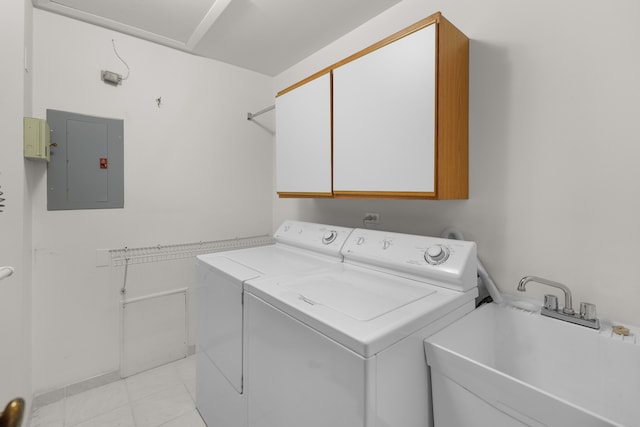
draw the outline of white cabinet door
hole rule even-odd
[[[330,75],[327,73],[277,97],[276,104],[276,185],[278,193],[332,194],[331,160],[331,98]]]
[[[397,192],[435,192],[435,123],[436,45],[434,24],[415,32],[333,70],[334,121],[333,160],[334,191]]]

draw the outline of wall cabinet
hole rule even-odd
[[[276,98],[276,127],[277,131],[276,156],[276,187],[280,197],[332,197],[331,148],[331,100],[330,73],[325,73],[281,95]]]
[[[277,99],[277,152],[292,144],[319,144],[331,154],[322,173],[326,182],[328,166],[331,184],[329,197],[374,198],[461,199],[468,198],[468,38],[443,17],[437,13],[333,65],[304,81],[280,93]],[[285,123],[293,121],[293,115],[302,112],[280,107],[280,99],[299,97],[298,105],[317,102],[305,93],[321,79],[329,90],[330,116],[321,118],[325,131],[321,141],[315,129],[300,121],[307,129],[301,129],[294,142],[288,141]],[[295,160],[278,155],[278,189],[280,196],[308,196],[310,191],[304,191],[303,177],[316,169],[304,167],[287,178],[302,186],[283,194],[280,179],[285,179],[279,170],[290,171]],[[326,102],[327,95],[314,95]]]

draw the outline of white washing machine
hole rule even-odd
[[[425,427],[433,424],[430,402],[429,375],[423,349],[424,339],[474,309],[477,292],[477,260],[475,243],[371,230],[355,229],[343,246],[344,263],[306,274],[249,280],[245,285],[245,316],[247,388],[250,427]]]
[[[341,263],[342,257],[340,249],[353,229],[348,228],[286,220],[274,234],[275,243],[271,245],[209,254],[198,256],[196,262],[197,274],[196,297],[197,302],[196,331],[196,407],[209,427],[242,427],[247,425],[247,405],[243,382],[246,376],[243,363],[244,343],[244,284],[248,279],[275,276],[286,273],[293,274]]]

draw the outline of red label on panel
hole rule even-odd
[[[107,169],[108,167],[108,159],[106,158],[100,158],[100,169]]]

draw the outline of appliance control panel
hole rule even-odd
[[[447,239],[364,229],[354,229],[343,246],[342,252],[346,262],[365,265],[371,268],[385,270],[395,274],[412,277],[456,290],[467,290],[477,286],[477,263],[476,246],[474,242]]]
[[[331,255],[340,255],[340,251],[348,237],[354,229],[352,228],[290,220],[285,220],[274,234],[275,241],[282,243]]]

